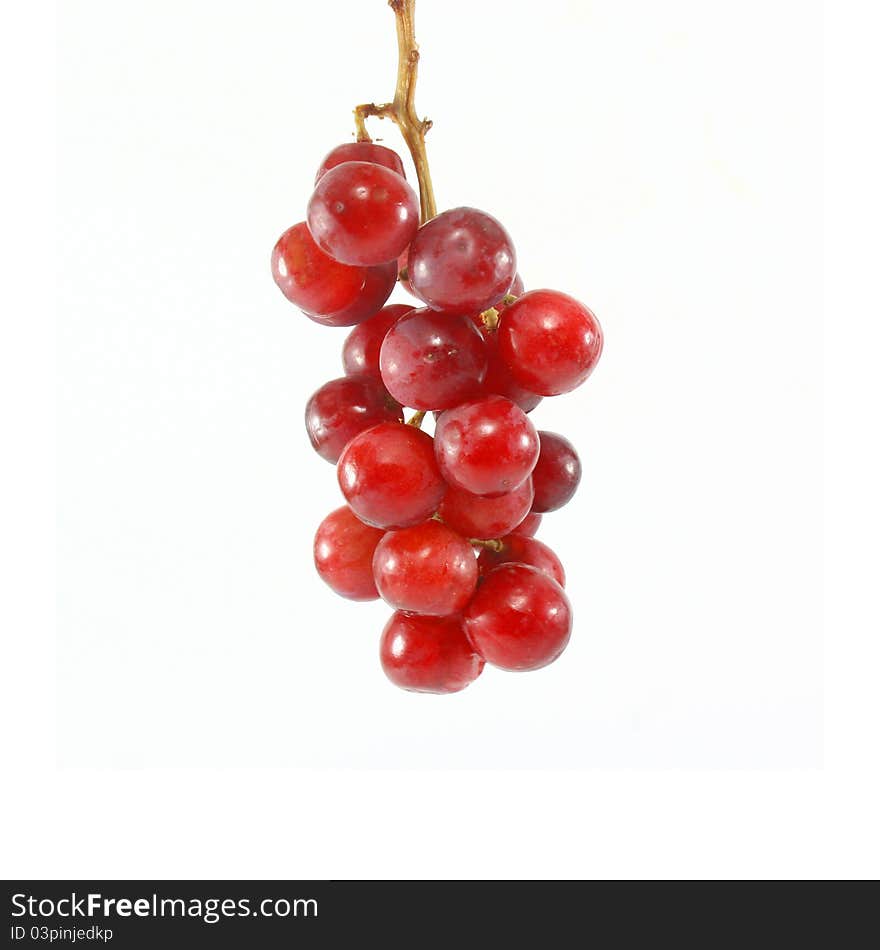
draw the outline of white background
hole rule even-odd
[[[335,601],[311,579],[307,554],[313,523],[336,501],[331,468],[310,456],[298,427],[302,398],[334,370],[340,336],[298,319],[266,279],[266,253],[277,232],[301,215],[315,161],[348,131],[346,111],[356,99],[383,97],[393,56],[388,19],[357,3],[346,20],[292,4],[255,4],[256,15],[218,4],[156,5],[149,16],[99,3],[60,8],[58,242],[34,260],[39,230],[29,234],[34,278],[58,278],[58,766],[49,734],[53,661],[46,604],[24,583],[41,561],[45,516],[21,520],[21,544],[9,569],[25,641],[4,641],[35,675],[3,695],[21,723],[10,746],[10,850],[16,874],[429,875],[842,874],[876,837],[876,817],[842,834],[872,800],[874,748],[862,738],[873,668],[861,653],[867,619],[850,607],[831,609],[842,635],[826,668],[835,700],[826,717],[827,771],[662,773],[229,771],[230,766],[807,767],[821,764],[821,95],[821,19],[806,4],[698,5],[545,4],[540,21],[480,19],[480,9],[446,3],[439,17],[423,2],[418,22],[425,56],[421,105],[437,122],[430,141],[440,203],[473,202],[499,214],[515,235],[528,285],[553,284],[584,298],[602,316],[608,344],[601,368],[582,391],[539,408],[536,421],[575,437],[587,462],[584,488],[567,515],[548,520],[546,536],[567,562],[578,620],[575,641],[559,664],[529,677],[486,675],[462,696],[436,700],[394,692],[374,666],[375,638],[384,610]],[[869,541],[853,551],[832,508],[831,532],[856,555],[851,572],[831,572],[840,592],[872,580]],[[826,352],[850,393],[864,402],[863,376],[838,358],[842,325]],[[865,484],[868,455],[847,466],[847,493]],[[49,489],[40,466],[21,473],[21,488]],[[862,304],[841,286],[840,321]],[[853,105],[836,127],[844,140],[860,111]],[[8,377],[7,406],[29,374]],[[850,448],[835,434],[837,475]],[[11,429],[34,448],[26,417]],[[855,245],[853,259],[870,265],[867,246]],[[847,166],[871,167],[855,148]],[[844,435],[864,432],[844,416]]]
[[[531,677],[489,672],[462,696],[408,696],[384,683],[376,643],[389,608],[341,602],[319,583],[311,565],[311,539],[318,521],[341,501],[333,469],[312,453],[302,428],[302,406],[313,388],[341,373],[339,351],[345,333],[315,326],[282,299],[266,271],[274,237],[303,216],[315,168],[329,147],[350,139],[355,102],[391,95],[395,70],[394,18],[382,3],[342,3],[336,9],[286,2],[246,5],[88,3],[64,6],[59,28],[59,238],[55,263],[59,289],[59,754],[62,765],[283,765],[383,767],[812,766],[820,763],[820,376],[820,134],[819,17],[808,7],[781,71],[777,43],[790,26],[786,7],[723,10],[711,4],[548,3],[539,23],[499,17],[497,4],[422,2],[418,22],[424,54],[418,104],[436,120],[428,141],[440,205],[473,204],[497,214],[513,234],[527,286],[557,286],[587,301],[603,321],[607,348],[594,378],[574,395],[545,401],[533,415],[536,425],[567,433],[581,449],[586,473],[577,499],[541,532],[566,563],[577,626],[565,660]],[[108,747],[91,741],[97,727],[110,731]]]

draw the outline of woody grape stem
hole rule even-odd
[[[415,11],[415,0],[388,0],[395,15],[398,47],[398,65],[396,86],[393,100],[389,103],[381,104],[369,103],[356,106],[354,113],[358,141],[371,141],[365,122],[366,117],[390,118],[398,127],[411,155],[415,168],[419,186],[421,224],[436,216],[437,212],[425,142],[425,135],[432,125],[429,119],[419,119],[415,106],[415,92],[420,54],[415,37],[414,17]]]

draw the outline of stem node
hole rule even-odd
[[[357,106],[354,111],[357,136],[357,141],[371,141],[365,122],[366,117],[390,118],[398,127],[412,157],[419,185],[420,207],[420,217],[422,224],[436,215],[437,211],[425,145],[425,135],[432,126],[431,120],[419,119],[415,107],[415,91],[420,54],[415,38],[414,22],[415,0],[389,0],[389,5],[395,14],[398,45],[398,67],[397,80],[393,102],[381,105],[370,103]]]
[[[475,546],[489,549],[497,553],[504,551],[504,543],[498,539],[490,539],[486,540],[478,539],[469,539],[470,543]]]

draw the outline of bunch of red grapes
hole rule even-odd
[[[332,149],[320,166],[305,220],[282,234],[272,254],[272,275],[285,296],[317,324],[353,328],[342,347],[343,376],[324,384],[306,403],[306,429],[316,453],[334,465],[346,504],[327,516],[316,531],[314,554],[318,574],[339,595],[354,600],[384,599],[395,611],[381,635],[380,660],[390,681],[407,690],[454,693],[478,678],[486,662],[505,670],[536,670],[556,660],[569,640],[573,620],[562,565],[550,548],[534,538],[543,516],[569,502],[581,478],[581,463],[571,443],[559,434],[537,430],[527,415],[544,397],[569,392],[586,380],[602,352],[602,330],[591,311],[571,297],[554,290],[522,291],[512,239],[495,217],[467,206],[445,211],[420,225],[418,197],[407,181],[399,155],[372,142],[355,142]],[[385,304],[398,281],[424,305]],[[434,437],[420,429],[425,414],[434,413]],[[417,410],[407,424],[402,406]]]

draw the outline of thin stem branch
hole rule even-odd
[[[358,105],[354,111],[358,141],[371,141],[364,122],[367,117],[389,118],[398,126],[410,152],[414,164],[419,185],[421,218],[422,223],[436,216],[437,211],[425,143],[425,135],[432,125],[431,120],[419,119],[415,106],[415,93],[420,55],[415,37],[414,17],[415,13],[415,0],[387,0],[395,15],[398,47],[398,61],[397,80],[393,102],[378,105],[374,103]]]
[[[485,540],[481,539],[469,539],[469,543],[475,546],[485,548],[500,554],[504,549],[504,543],[498,539],[489,539]]]
[[[356,129],[356,141],[361,142],[371,142],[372,140],[367,130],[365,121],[366,113],[361,111],[364,107],[359,106],[354,110],[354,114]]]
[[[497,329],[499,318],[499,312],[493,307],[492,307],[481,313],[481,318],[484,325],[487,329],[492,330]]]

